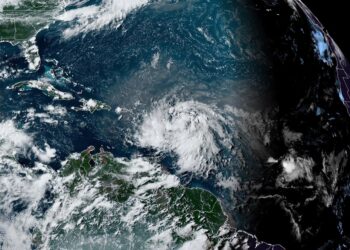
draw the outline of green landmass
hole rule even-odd
[[[27,40],[34,36],[40,29],[47,25],[52,18],[53,13],[59,5],[59,0],[24,0],[17,5],[6,5],[0,13],[0,41],[14,41],[14,42]]]
[[[108,198],[117,202],[125,202],[133,192],[134,186],[123,178],[123,170],[125,170],[125,165],[122,164],[115,160],[111,154],[103,151],[97,154],[92,155],[91,152],[94,151],[94,147],[89,147],[87,150],[83,151],[77,159],[74,158],[69,160],[62,170],[61,175],[65,177],[66,176],[74,175],[74,179],[67,184],[71,194],[74,195],[77,185],[84,179],[88,179],[91,183],[93,185],[99,182],[99,186],[100,194],[104,194],[108,196]],[[99,166],[93,169],[95,165]]]
[[[97,111],[104,110],[110,111],[111,107],[108,105],[102,102],[102,101],[91,99],[85,100],[87,99],[82,98],[82,99],[78,100],[82,103],[80,107],[72,107],[73,110],[78,111],[87,111],[91,113],[93,113]]]
[[[55,100],[70,100],[75,98],[70,93],[61,91],[57,89],[48,82],[43,81],[31,80],[29,81],[23,81],[13,84],[9,89],[16,91],[18,91],[18,93],[24,93],[30,91],[34,89],[40,90],[45,95],[51,97]]]
[[[83,249],[93,246],[105,249],[121,249],[130,248],[149,249],[158,245],[164,247],[162,240],[153,238],[157,235],[163,232],[168,232],[172,240],[170,248],[177,248],[187,241],[192,240],[195,234],[200,231],[204,232],[213,246],[219,241],[219,231],[226,221],[226,217],[219,202],[215,196],[206,190],[188,188],[179,184],[168,188],[162,186],[150,188],[146,188],[147,185],[156,185],[160,182],[157,178],[165,174],[153,170],[139,171],[130,173],[128,164],[114,158],[112,154],[101,149],[99,153],[93,153],[95,147],[90,147],[81,153],[71,156],[60,171],[61,178],[65,179],[65,185],[69,191],[69,195],[73,202],[81,199],[80,195],[88,190],[97,189],[96,196],[93,200],[86,200],[79,209],[73,211],[52,230],[50,244],[51,248],[59,247],[64,249],[79,248]],[[103,196],[106,200],[100,203],[110,205],[85,209]],[[36,230],[33,238],[38,244],[42,244],[42,232]],[[128,218],[130,211],[139,211],[137,216]],[[136,184],[143,179],[147,180],[142,185]],[[190,228],[190,233],[183,232],[185,227]],[[106,240],[101,242],[101,238]]]

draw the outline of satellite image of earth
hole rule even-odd
[[[189,249],[275,249],[350,249],[350,67],[344,55],[323,26],[301,0],[0,0],[0,249]]]

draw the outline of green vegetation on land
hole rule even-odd
[[[17,5],[8,5],[4,6],[2,10],[0,10],[0,41],[12,41],[17,42],[26,40],[32,37],[42,28],[47,25],[52,18],[52,15],[59,5],[59,1],[55,0],[24,0]]]
[[[112,154],[101,149],[99,153],[93,153],[95,147],[90,147],[81,153],[70,157],[61,170],[59,175],[67,181],[64,182],[69,191],[72,201],[81,200],[81,194],[89,190],[97,189],[96,196],[93,200],[85,200],[77,211],[73,211],[67,220],[59,222],[53,232],[54,237],[50,244],[54,248],[59,246],[66,248],[84,248],[82,245],[78,246],[76,242],[93,241],[96,248],[121,249],[129,247],[134,248],[146,249],[165,246],[161,239],[152,238],[165,232],[169,232],[172,239],[171,246],[176,248],[195,237],[196,232],[204,232],[211,245],[215,245],[220,239],[218,235],[221,227],[226,223],[226,217],[219,202],[215,196],[206,190],[188,188],[178,184],[168,188],[160,183],[170,184],[164,181],[164,177],[171,176],[158,168],[142,170],[131,170],[129,164],[114,158]],[[94,207],[90,205],[100,199],[100,206],[97,202]],[[108,240],[100,244],[99,240],[103,238]]]

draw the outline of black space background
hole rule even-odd
[[[350,59],[350,0],[302,0],[311,10],[321,22],[325,27],[346,56],[349,61]]]

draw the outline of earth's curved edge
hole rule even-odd
[[[294,0],[295,2],[300,8],[312,23],[311,24],[318,28],[323,34],[326,40],[330,47],[331,52],[333,53],[336,60],[336,66],[337,82],[336,82],[338,90],[340,100],[342,101],[346,108],[349,115],[350,115],[350,65],[348,61],[339,47],[330,35],[322,24],[306,5],[300,0]]]

